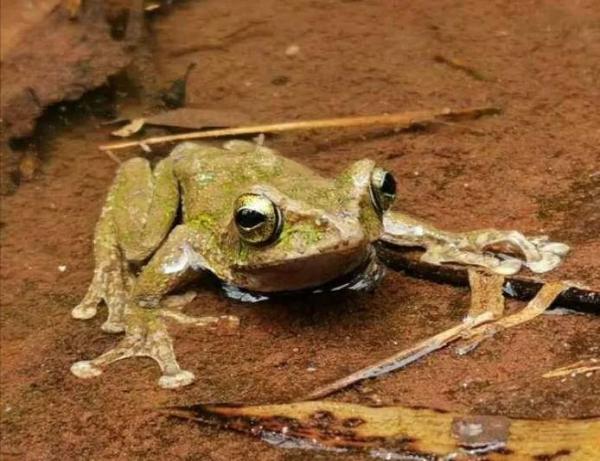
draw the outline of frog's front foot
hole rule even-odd
[[[195,375],[190,371],[180,369],[176,363],[177,368],[169,371],[165,371],[158,381],[159,386],[166,389],[173,389],[189,385],[195,381]],[[71,372],[76,376],[80,378],[85,379],[96,377],[103,373],[103,369],[93,360],[91,361],[81,361],[74,363],[71,367]]]
[[[195,380],[195,376],[192,372],[185,370],[180,370],[173,374],[164,374],[158,381],[159,386],[166,389],[173,389],[189,385]]]
[[[548,272],[560,264],[569,251],[569,245],[557,242],[553,242],[546,236],[527,237],[517,231],[506,231],[491,229],[455,233],[443,231],[429,224],[401,213],[389,212],[384,217],[384,229],[383,240],[399,246],[420,246],[426,250],[421,259],[426,262],[434,264],[451,263],[480,266],[502,275],[511,275],[517,273],[523,265],[536,273]]]
[[[520,271],[523,265],[536,273],[544,273],[552,270],[558,266],[569,251],[569,247],[562,243],[550,241],[547,236],[528,238],[516,231],[502,231],[492,230],[475,231],[462,234],[456,234],[445,242],[435,243],[427,246],[427,250],[422,257],[423,261],[437,264],[449,262],[485,267],[494,272],[503,275],[512,275]]]
[[[464,234],[458,234],[465,240],[459,242],[459,246],[463,246],[466,251],[474,251],[481,253],[491,251],[495,253],[492,257],[496,259],[496,264],[488,268],[504,275],[516,273],[523,264],[535,273],[544,273],[552,270],[557,267],[568,253],[570,249],[568,245],[557,242],[553,242],[546,236],[527,237],[517,231],[504,231],[492,229],[485,230],[469,232]]]
[[[73,374],[79,378],[86,379],[98,376],[102,373],[102,369],[96,366],[90,361],[78,361],[73,364],[70,369]]]
[[[190,300],[193,294],[189,292],[185,294],[167,298],[165,302],[176,308],[159,307],[151,309],[136,306],[128,307],[124,322],[127,326],[125,330],[125,336],[117,346],[94,359],[76,362],[71,367],[71,373],[80,378],[90,378],[99,376],[108,365],[117,361],[132,357],[148,357],[156,361],[162,371],[162,375],[158,382],[160,387],[171,389],[189,385],[196,379],[192,372],[181,369],[177,361],[172,342],[165,323],[166,318],[184,324],[198,326],[220,325],[224,324],[228,327],[236,327],[238,323],[237,318],[232,316],[212,317],[192,317],[180,312],[181,305]]]

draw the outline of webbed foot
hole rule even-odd
[[[468,232],[449,232],[441,230],[430,224],[402,213],[388,211],[383,218],[384,230],[382,240],[398,246],[418,246],[426,249],[421,260],[434,264],[451,263],[480,266],[502,275],[511,275],[517,273],[523,265],[537,273],[549,272],[560,264],[569,251],[569,246],[563,243],[550,241],[547,236],[527,237],[517,231],[505,231],[493,229],[487,229]]]
[[[175,389],[181,387],[186,386],[190,384],[195,380],[195,376],[192,372],[185,370],[181,370],[173,374],[165,374],[159,378],[158,383],[159,386],[166,389]]]
[[[73,374],[79,378],[86,379],[98,376],[102,373],[102,369],[96,366],[90,361],[83,361],[74,362],[70,369]]]
[[[185,301],[190,302],[191,293],[177,298],[167,298],[171,303],[177,306],[177,310],[161,307],[152,309],[137,307],[129,308],[125,319],[127,326],[124,337],[117,346],[94,359],[76,362],[71,367],[71,372],[77,377],[86,379],[99,376],[108,365],[123,359],[133,357],[150,357],[159,365],[162,375],[158,382],[159,386],[168,389],[173,389],[191,384],[195,379],[194,373],[181,369],[177,361],[171,338],[163,319],[171,319],[183,324],[198,326],[220,325],[224,324],[229,327],[236,327],[240,321],[234,316],[208,317],[191,317],[179,311],[180,304]]]
[[[475,251],[479,252],[490,251],[495,253],[494,257],[501,262],[496,266],[498,270],[493,267],[487,267],[504,275],[510,275],[517,272],[502,272],[505,268],[516,267],[520,264],[524,265],[536,273],[544,273],[552,270],[559,265],[570,250],[569,246],[563,243],[550,241],[548,236],[527,237],[517,231],[505,231],[491,229],[485,230],[468,232],[463,234],[456,234],[466,240],[459,243],[467,251]]]

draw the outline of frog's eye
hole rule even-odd
[[[281,213],[276,205],[269,199],[261,195],[253,194],[244,194],[237,198],[235,205],[234,219],[238,231],[242,239],[247,242],[253,244],[262,244],[269,243],[276,239],[281,229],[282,221]]]
[[[370,185],[371,198],[376,209],[381,213],[385,212],[389,209],[395,198],[396,192],[396,182],[392,174],[381,168],[377,167],[373,169],[371,174]]]

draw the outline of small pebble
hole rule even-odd
[[[61,272],[65,272],[67,268],[67,266],[65,265],[59,265],[58,267],[58,271]]]
[[[289,45],[285,51],[286,56],[290,57],[294,56],[298,54],[300,50],[300,48],[298,45],[295,44]]]

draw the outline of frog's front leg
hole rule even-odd
[[[102,327],[106,332],[119,332],[124,330],[123,317],[127,300],[134,281],[131,265],[142,263],[156,250],[172,227],[179,205],[179,195],[178,184],[173,172],[172,160],[168,158],[159,162],[153,172],[148,161],[141,158],[134,158],[122,164],[110,190],[95,231],[94,244],[95,267],[93,279],[83,300],[72,312],[73,317],[80,319],[89,319],[96,315],[98,305],[104,300],[108,309],[108,318]]]
[[[141,356],[153,358],[158,364],[162,372],[159,385],[165,388],[173,388],[186,385],[194,381],[194,373],[181,369],[176,359],[171,339],[165,324],[165,320],[173,320],[180,323],[203,327],[223,322],[231,326],[237,326],[237,318],[228,316],[216,317],[191,317],[181,312],[182,307],[194,298],[194,293],[190,292],[183,295],[166,296],[169,292],[193,280],[208,268],[204,259],[193,247],[202,247],[202,242],[197,238],[196,234],[185,225],[180,225],[175,227],[141,272],[134,284],[128,297],[124,315],[125,337],[115,348],[92,360],[81,361],[74,364],[70,369],[77,377],[88,378],[99,375],[106,366],[116,361],[131,357]]]
[[[401,246],[417,246],[425,248],[425,252],[422,256],[423,261],[435,264],[451,262],[485,267],[499,274],[508,275],[518,272],[523,264],[523,260],[501,253],[505,249],[522,257],[526,266],[534,272],[541,273],[551,270],[560,263],[569,250],[568,245],[550,241],[544,236],[529,238],[517,231],[507,231],[488,229],[459,233],[442,231],[427,223],[398,212],[387,212],[384,217],[384,233],[381,240]]]

